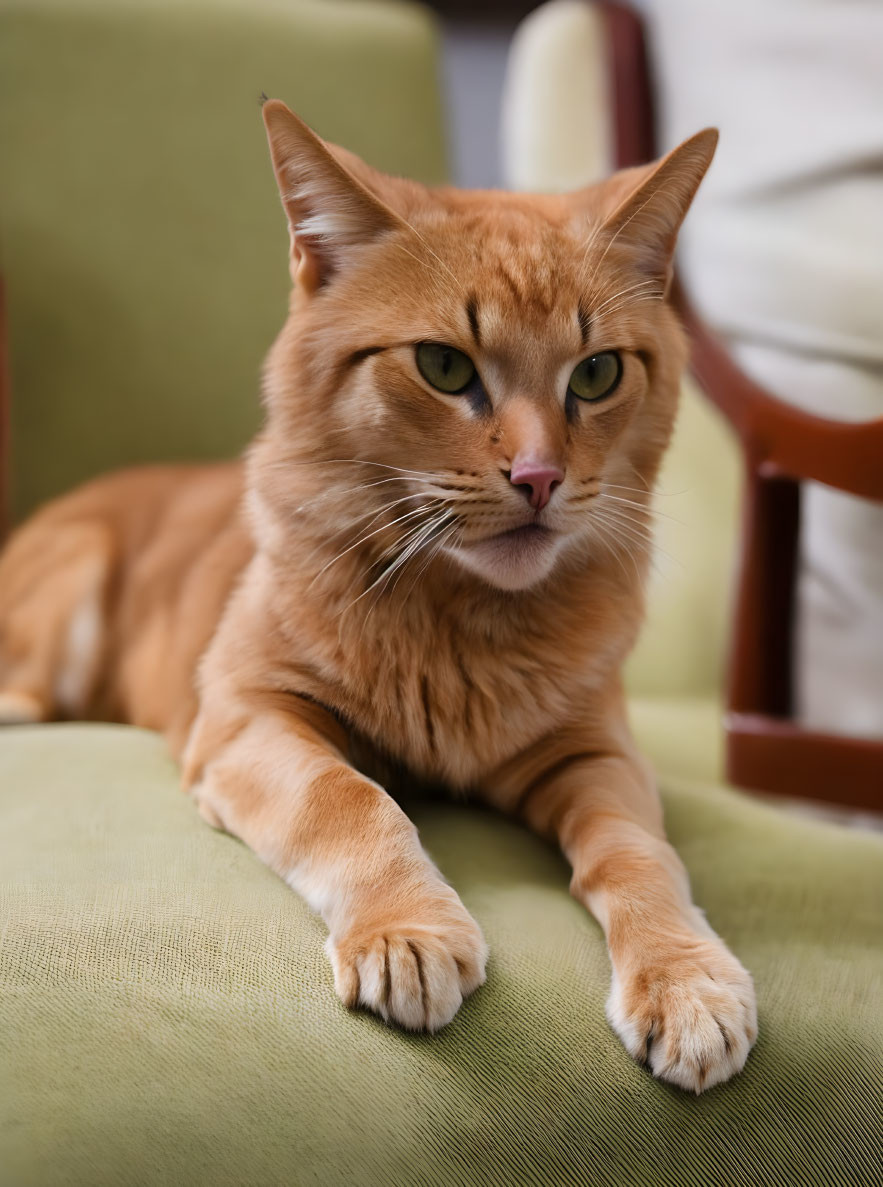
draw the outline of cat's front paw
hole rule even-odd
[[[632,1056],[650,1069],[656,1076],[697,1094],[741,1071],[758,1033],[753,979],[719,939],[690,942],[685,951],[666,952],[664,956],[650,959],[622,978],[614,975],[607,1007],[608,1020]]]
[[[452,1020],[464,998],[485,981],[487,949],[481,930],[451,891],[436,904],[430,903],[413,913],[413,918],[391,919],[385,923],[376,920],[356,927],[341,939],[330,935],[325,947],[333,966],[336,992],[347,1007],[364,1006],[408,1030],[438,1030]]]

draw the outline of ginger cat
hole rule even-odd
[[[324,917],[337,992],[347,1006],[364,1006],[407,1028],[436,1030],[485,979],[487,949],[480,929],[420,845],[416,830],[388,790],[399,780],[431,783],[484,800],[558,842],[573,868],[572,890],[606,932],[613,972],[607,1015],[629,1052],[663,1079],[698,1092],[740,1071],[757,1034],[752,980],[692,903],[685,869],[665,839],[655,782],[629,736],[619,671],[641,623],[652,489],[675,414],[686,341],[666,298],[676,234],[715,150],[717,133],[703,130],[660,161],[571,195],[542,197],[429,188],[380,174],[346,151],[324,143],[279,101],[267,101],[262,110],[291,237],[291,313],[265,363],[266,424],[241,464],[144,468],[99,479],[45,507],[13,535],[0,561],[0,720],[102,717],[163,731],[182,763],[184,783],[207,821],[241,838]]]

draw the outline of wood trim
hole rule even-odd
[[[687,329],[692,344],[691,367],[705,394],[712,400],[738,433],[756,468],[798,479],[816,481],[856,496],[883,502],[883,419],[857,423],[832,420],[810,414],[770,394],[740,371],[720,341],[699,318],[678,282],[673,289],[673,301]]]
[[[797,572],[797,547],[800,513],[800,487],[795,481],[777,476],[769,477],[759,473],[748,460],[743,508],[741,555],[736,585],[736,601],[731,637],[727,679],[727,706],[733,712],[760,712],[783,718],[792,712],[793,607]]]
[[[777,720],[765,715],[728,713],[725,718],[727,738],[727,778],[740,787],[868,810],[880,810],[883,799],[881,792],[881,743],[875,740],[806,730],[787,720]]]
[[[608,58],[608,89],[610,108],[616,114],[613,123],[615,168],[622,169],[647,163],[656,157],[656,140],[651,88],[651,76],[642,20],[632,10],[614,3],[601,2],[596,5],[601,14],[606,34]]]

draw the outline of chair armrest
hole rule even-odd
[[[819,482],[857,496],[874,500],[883,500],[883,419],[859,423],[832,420],[807,413],[770,394],[740,370],[725,348],[695,312],[681,286],[676,283],[673,300],[688,331],[692,343],[691,368],[705,393],[726,417],[742,440],[750,464],[771,476],[775,474]]]

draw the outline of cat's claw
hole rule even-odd
[[[409,1030],[436,1031],[452,1020],[464,998],[485,981],[487,947],[479,928],[464,910],[464,920],[456,926],[404,923],[375,930],[368,934],[363,931],[340,940],[330,936],[325,946],[333,967],[336,993],[349,1008],[364,1006],[374,1011],[386,1020]]]
[[[754,989],[751,977],[720,941],[702,943],[701,948],[680,960],[648,964],[624,979],[614,976],[607,1004],[607,1018],[631,1055],[659,1078],[698,1094],[740,1072],[757,1037],[757,1021]]]

